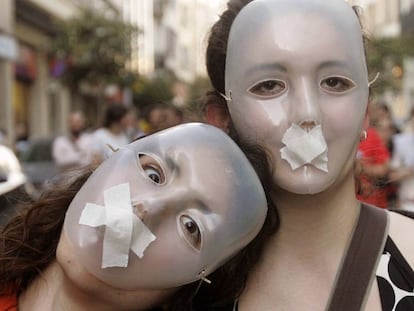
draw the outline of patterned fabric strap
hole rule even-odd
[[[367,294],[375,275],[376,268],[386,240],[388,221],[387,211],[373,206],[362,204],[359,218],[343,263],[341,269],[336,285],[327,308],[328,311],[347,311],[351,310],[356,311],[361,310],[365,302]]]

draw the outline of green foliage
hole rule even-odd
[[[100,85],[103,83],[117,83],[124,84],[130,77],[130,73],[125,69],[125,65],[130,58],[131,52],[131,38],[138,33],[138,29],[118,19],[109,19],[98,13],[85,9],[80,15],[64,22],[58,23],[58,35],[55,39],[51,49],[52,55],[57,59],[65,61],[67,67],[62,77],[64,83],[76,88],[84,81],[92,85]]]
[[[210,81],[207,77],[197,77],[194,81],[189,87],[189,96],[187,101],[187,105],[188,109],[195,112],[199,109],[199,105],[200,101],[207,91],[212,89],[212,87]]]
[[[140,109],[144,109],[149,106],[156,103],[163,102],[169,102],[173,99],[174,95],[172,91],[172,87],[174,82],[174,77],[168,74],[161,74],[153,78],[142,77],[138,77],[132,85],[133,97],[134,105]]]
[[[373,87],[374,93],[381,94],[388,90],[394,92],[398,92],[402,89],[403,67],[403,59],[408,56],[414,56],[414,35],[406,35],[401,37],[383,38],[370,40],[367,45],[367,60],[371,80],[377,72],[380,73],[379,79],[375,83]]]

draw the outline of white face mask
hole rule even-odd
[[[206,124],[193,123],[174,127],[141,139],[122,148],[99,166],[80,190],[70,205],[64,222],[64,233],[82,263],[89,272],[104,282],[114,287],[124,289],[156,289],[171,288],[197,280],[210,273],[251,241],[263,225],[267,211],[266,198],[257,175],[245,156],[237,146],[224,132]]]
[[[368,80],[360,25],[356,15],[345,0],[256,0],[246,6],[235,19],[230,32],[226,61],[225,84],[229,110],[235,127],[241,137],[262,143],[271,151],[275,162],[274,178],[279,187],[294,193],[311,194],[325,190],[339,178],[346,163],[352,161],[365,115],[368,98]]]

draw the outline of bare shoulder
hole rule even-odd
[[[404,216],[394,212],[389,212],[389,234],[400,251],[409,264],[414,270],[414,243],[412,242],[412,238],[414,234],[414,219]]]

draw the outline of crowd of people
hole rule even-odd
[[[122,105],[109,107],[101,128],[92,133],[93,140],[81,158],[91,162],[75,175],[64,175],[35,202],[29,202],[0,232],[0,310],[109,310],[243,311],[258,310],[397,311],[414,310],[414,215],[412,207],[413,157],[412,130],[396,129],[387,107],[374,103],[370,89],[373,82],[366,63],[366,40],[357,8],[342,0],[230,0],[208,35],[206,54],[207,71],[212,85],[203,100],[204,123],[182,123],[182,114],[159,105],[147,112],[148,127],[137,131],[128,129],[133,119]],[[61,146],[82,138],[83,116],[75,114],[69,137],[61,140]],[[64,167],[71,166],[74,161],[62,161]]]
[[[67,170],[68,168],[81,167],[93,163],[98,163],[105,159],[115,150],[142,136],[148,135],[179,124],[183,123],[183,113],[181,109],[174,106],[163,103],[159,103],[148,107],[145,115],[140,120],[135,110],[126,108],[125,106],[117,104],[109,105],[103,114],[102,126],[92,131],[86,129],[87,121],[84,115],[81,111],[75,111],[70,114],[68,122],[68,135],[60,136],[55,139],[52,148],[53,159],[61,171]]]

